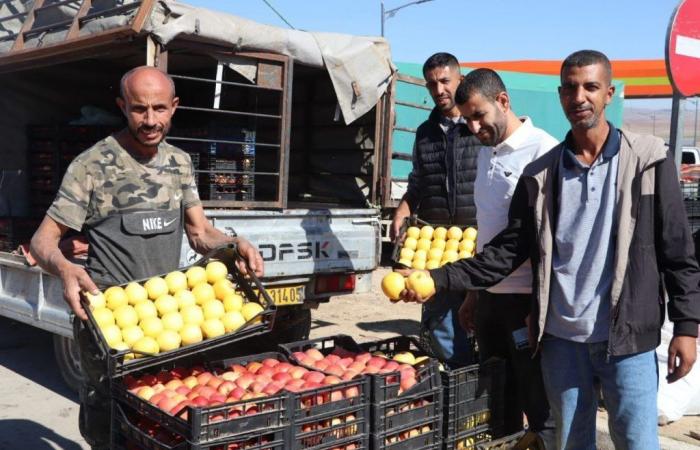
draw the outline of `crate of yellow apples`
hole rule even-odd
[[[456,261],[460,259],[473,257],[476,246],[477,230],[472,227],[463,228],[456,226],[434,226],[416,219],[407,219],[402,228],[402,234],[394,247],[393,258],[394,263],[403,268],[424,269],[432,269],[437,268],[447,263]]]
[[[242,275],[235,263],[241,258],[234,246],[225,246],[213,251],[190,266],[157,276],[107,288],[95,295],[85,294],[84,305],[88,315],[88,325],[102,351],[107,356],[110,375],[121,375],[185,357],[266,332],[271,329],[275,313],[274,303],[254,274]]]

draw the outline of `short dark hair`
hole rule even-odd
[[[579,50],[566,57],[562,64],[560,71],[560,79],[565,71],[573,67],[581,67],[598,64],[602,65],[605,71],[606,79],[609,85],[612,81],[612,67],[610,61],[606,55],[601,52],[594,50]]]
[[[446,67],[446,66],[457,69],[459,72],[459,63],[456,57],[450,53],[442,52],[438,52],[429,57],[425,62],[423,66],[423,73],[425,76],[425,73],[436,68]]]
[[[493,101],[502,92],[506,92],[506,88],[500,76],[494,70],[486,68],[478,68],[468,73],[460,83],[456,91],[455,98],[455,102],[459,105],[466,103],[471,95],[475,93],[479,93],[485,98]]]

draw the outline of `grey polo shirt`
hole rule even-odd
[[[585,343],[603,342],[608,339],[610,320],[611,291],[613,272],[616,227],[614,214],[620,137],[619,131],[610,124],[610,132],[599,156],[589,168],[576,158],[573,150],[571,134],[567,136],[559,167],[559,200],[556,222],[549,306],[545,328],[545,332],[563,339]]]

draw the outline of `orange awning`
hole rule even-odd
[[[667,74],[664,60],[612,60],[613,77],[623,82],[625,86],[625,99],[631,99],[636,98],[671,97],[673,93]],[[460,63],[461,66],[474,68],[485,67],[497,70],[552,75],[558,75],[562,63],[558,60],[520,60],[518,61],[465,62]]]

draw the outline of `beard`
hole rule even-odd
[[[129,124],[128,129],[133,138],[142,145],[148,147],[156,147],[164,140],[168,133],[170,128],[168,125],[164,126],[157,125],[152,127],[143,126],[137,127],[133,127]],[[144,140],[141,133],[147,134],[154,131],[160,133],[160,139],[156,142],[148,141]]]

